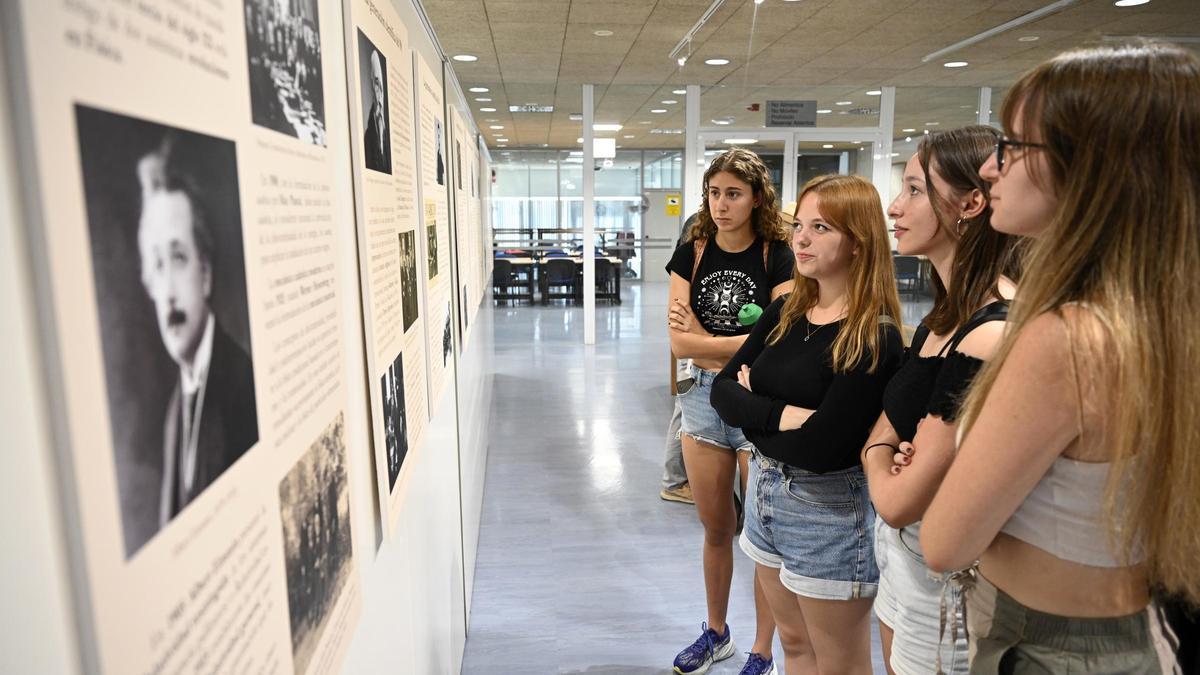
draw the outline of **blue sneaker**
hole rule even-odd
[[[729,658],[735,653],[736,647],[732,641],[728,623],[722,636],[703,623],[701,636],[691,645],[678,654],[674,661],[674,672],[683,675],[701,675],[707,672],[713,663]]]
[[[775,675],[777,672],[773,659],[765,659],[760,655],[756,653],[749,653],[747,661],[738,675]]]

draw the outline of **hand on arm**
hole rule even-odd
[[[875,448],[864,453],[864,467],[867,474],[872,500],[880,517],[894,528],[901,528],[921,520],[927,508],[954,458],[956,426],[930,414],[918,424],[917,433],[912,443],[899,443],[896,453],[884,448]]]
[[[714,336],[705,331],[686,300],[690,297],[690,283],[672,271],[670,287],[670,298],[668,314],[668,334],[672,351],[679,358],[708,359],[722,362],[733,356],[745,340],[745,336]]]

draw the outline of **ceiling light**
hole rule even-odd
[[[673,92],[671,93],[678,95],[685,95],[686,93],[686,89],[676,89],[671,91]]]
[[[505,138],[496,138],[497,143],[507,143],[509,139]]]
[[[619,124],[593,124],[593,130],[600,132],[614,132],[619,131],[624,127]]]
[[[881,90],[871,90],[864,92],[867,94],[865,95],[875,96],[879,96],[883,93],[882,92]]]
[[[583,138],[581,137],[576,139],[576,143],[581,144],[583,143]]]
[[[490,129],[495,130],[499,130],[504,129],[504,125],[492,125],[491,124]]]
[[[498,144],[497,148],[498,147],[500,148],[504,148],[508,147],[507,145],[503,144]]]
[[[478,57],[473,55],[467,54],[460,54],[452,56],[453,60],[461,62],[474,62],[478,60]]]
[[[831,144],[823,144],[822,147],[826,149],[832,149],[834,146]]]
[[[570,121],[582,121],[583,117],[581,113],[570,113],[568,116]]]
[[[914,132],[917,130],[914,128],[905,128],[901,131],[908,133]]]
[[[683,67],[686,63],[687,59],[687,57],[681,57],[677,59],[677,62],[679,67]]]
[[[905,142],[910,142],[912,141],[912,137],[910,136],[906,136],[905,138]]]
[[[1136,6],[1148,3],[1150,0],[1117,0],[1114,4],[1115,6],[1122,7]]]
[[[819,114],[829,114],[833,111],[830,109],[818,109],[816,112]]]
[[[476,100],[474,101],[481,102],[492,102],[493,98],[483,97],[478,97],[474,99]]]
[[[728,145],[748,145],[757,143],[757,139],[751,138],[731,138],[725,139],[721,142]]]
[[[485,93],[489,92],[489,89],[485,87],[471,87],[468,92],[477,93]]]
[[[960,68],[968,66],[968,62],[962,61],[953,61],[942,64],[947,68]]]
[[[836,105],[841,106],[847,106],[852,105],[853,101],[838,101],[837,100]]]
[[[723,126],[732,124],[735,120],[735,118],[731,116],[726,116],[728,117],[714,118],[711,120],[714,124]]]
[[[593,31],[593,35],[600,37],[605,37],[612,36],[614,33],[610,30],[600,29],[602,30],[597,30]]]
[[[649,125],[653,123],[650,121],[639,121],[639,124],[642,125]]]
[[[761,3],[765,0],[754,0],[755,4],[763,4]]]
[[[487,122],[495,122],[499,121],[498,119],[494,118],[488,118],[484,120]]]
[[[636,137],[636,135],[632,134],[623,135],[623,138],[628,139],[632,139]]]
[[[676,104],[679,102],[676,100],[672,99],[668,99],[666,100],[662,100],[661,102],[662,104],[671,105]]]
[[[728,65],[730,62],[730,60],[725,58],[712,58],[704,60],[706,65],[715,66],[719,66]]]
[[[941,123],[935,121],[933,122],[927,122],[926,121],[925,126],[937,126]]]
[[[1040,39],[1040,37],[1035,35],[1031,35],[1029,36],[1023,36],[1018,38],[1018,42],[1022,42],[1026,43],[1030,42],[1034,42]]]
[[[482,112],[496,112],[496,108],[492,107],[481,107],[480,110]]]
[[[661,108],[657,109],[651,109],[650,112],[654,114],[662,114],[668,112],[666,109],[662,109]]]

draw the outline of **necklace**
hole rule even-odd
[[[836,322],[842,318],[844,311],[834,319],[828,323],[824,324],[817,324],[815,329],[813,324],[806,311],[805,318],[807,323],[806,330],[806,334],[804,338],[804,342],[808,342],[811,337],[823,328]]]

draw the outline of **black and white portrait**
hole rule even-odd
[[[126,556],[132,555],[200,495],[259,440],[235,145],[230,141],[79,105],[75,109],[116,476]]]
[[[330,623],[331,612],[351,572],[352,546],[348,481],[344,435],[344,415],[340,413],[303,455],[279,484],[279,495],[294,670],[297,675],[305,673],[322,635]]]
[[[451,304],[448,300],[446,305],[443,335],[443,365],[446,366],[453,348],[451,324],[452,311]]]
[[[434,122],[434,137],[436,160],[436,181],[438,185],[445,185],[445,174],[444,147],[442,134],[443,128],[441,120],[435,117]]]
[[[382,400],[382,410],[385,444],[389,483],[389,491],[393,490],[408,449],[403,364],[403,355],[401,352],[381,378]]]
[[[427,226],[427,258],[428,278],[432,280],[438,275],[438,240],[436,224],[431,224]]]
[[[314,145],[325,146],[326,140],[321,43],[317,0],[243,0],[244,4],[252,118],[255,124],[292,136]]]
[[[392,172],[391,163],[390,134],[387,81],[387,61],[383,55],[360,29],[358,35],[359,74],[364,134],[364,155],[366,168],[388,174]]]
[[[418,317],[417,255],[415,231],[399,232],[399,254],[400,268],[401,302],[404,331],[406,334]]]

